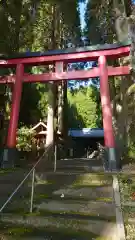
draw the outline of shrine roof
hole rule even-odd
[[[46,129],[47,128],[46,124],[41,121],[33,127],[32,126],[31,130],[35,130],[39,127],[41,126],[45,128]]]
[[[68,132],[68,136],[74,137],[78,137],[91,138],[89,137],[96,138],[100,137],[103,138],[104,136],[104,130],[101,128],[84,128],[80,129],[70,129]]]

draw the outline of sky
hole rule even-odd
[[[80,86],[84,86],[84,87],[92,85],[91,84],[91,80],[89,81],[82,81],[84,80],[80,81],[76,81],[76,82],[73,80],[74,81],[70,81],[70,83],[68,87],[70,88],[72,87],[74,89],[79,89]],[[80,8],[80,14],[81,26],[82,30],[85,26],[85,22],[84,18],[85,19],[84,17],[86,5],[88,1],[89,0],[86,0],[85,3],[81,3],[79,4]],[[91,63],[90,65],[88,64],[89,65],[88,68],[86,66],[86,69],[90,68],[91,68]]]
[[[87,0],[85,4],[84,3],[80,3],[80,10],[81,24],[81,28],[83,29],[85,25],[84,16],[86,6]]]

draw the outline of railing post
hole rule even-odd
[[[112,121],[112,113],[110,95],[109,91],[108,74],[107,65],[105,56],[100,56],[98,61],[99,65],[100,86],[101,103],[102,107],[103,121],[104,132],[104,136],[105,146],[108,154],[107,159],[108,161],[109,159],[109,170],[116,170],[117,166],[116,161],[115,142],[113,130]]]
[[[57,145],[55,144],[54,158],[54,172],[56,172],[57,164]]]
[[[32,214],[33,208],[33,204],[34,194],[35,178],[35,173],[36,169],[35,171],[37,165],[39,164],[45,155],[45,153],[46,155],[48,150],[49,149],[45,150],[44,154],[39,159],[33,167],[28,173],[25,177],[17,187],[11,194],[8,199],[7,199],[3,205],[0,209],[0,213],[4,210],[8,203],[11,202],[12,199],[22,186],[31,174],[32,174],[32,183],[31,192],[30,207],[30,211]]]
[[[33,211],[33,206],[34,194],[35,180],[35,167],[32,172],[32,180],[31,193],[30,206],[30,213],[34,212]]]

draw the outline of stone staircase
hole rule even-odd
[[[71,172],[69,173],[79,172],[83,173],[84,172],[104,172],[103,164],[102,163],[101,159],[97,159],[95,158],[91,159],[85,158],[75,158],[73,159],[64,159],[57,161],[57,163],[56,168],[59,173],[59,171],[66,172]],[[52,161],[51,163],[47,163],[45,167],[47,171],[53,170],[54,164]]]
[[[53,173],[53,165],[48,163],[43,166],[39,166],[36,171],[34,197],[33,213],[29,214],[31,187],[31,178],[28,179],[14,197],[4,210],[0,216],[0,239],[7,240],[31,239],[36,240],[107,240],[113,240],[117,239],[115,208],[113,200],[112,177],[111,175],[103,172],[103,168],[101,162],[95,159],[91,160],[85,159],[69,159],[65,160],[59,160],[57,166],[57,171]],[[0,202],[1,206],[18,184],[24,177],[27,173],[26,169],[17,171],[0,175]]]

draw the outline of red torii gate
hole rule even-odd
[[[107,59],[116,59],[122,57],[128,56],[130,51],[130,45],[128,44],[123,45],[117,44],[106,44],[104,45],[72,49],[61,50],[55,51],[50,51],[43,53],[39,52],[35,53],[28,53],[18,54],[17,56],[13,56],[9,58],[2,58],[0,61],[0,68],[9,68],[16,67],[16,75],[3,77],[0,77],[0,84],[12,83],[14,86],[12,97],[12,103],[10,119],[8,131],[8,135],[7,140],[6,149],[4,149],[3,160],[4,164],[12,162],[12,158],[14,158],[14,153],[16,149],[16,133],[18,124],[18,120],[20,107],[21,95],[23,84],[23,82],[39,82],[43,83],[49,81],[72,80],[82,80],[87,78],[91,78],[100,77],[100,90],[102,110],[103,117],[104,137],[105,146],[108,151],[109,168],[115,170],[117,166],[116,161],[114,133],[113,134],[112,119],[112,113],[109,90],[108,77],[111,76],[119,76],[131,74],[128,66],[124,66],[116,67],[107,66]],[[93,61],[98,59],[98,66],[90,70],[85,70],[65,72],[63,67],[65,63],[81,62],[86,61]],[[48,64],[55,64],[55,72],[50,73],[38,74],[26,74],[24,70],[24,66],[34,66],[45,65]]]

